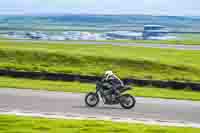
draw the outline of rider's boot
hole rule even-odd
[[[115,90],[115,95],[117,99],[120,95],[120,91],[119,90]]]

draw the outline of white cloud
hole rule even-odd
[[[198,0],[6,0],[0,3],[0,12],[3,13],[21,13],[19,12],[26,13],[79,13],[101,13],[106,14],[104,13],[111,14],[153,14],[182,15],[200,15],[200,1]]]

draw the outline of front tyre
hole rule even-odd
[[[98,102],[99,104],[99,96],[95,93],[91,93],[93,92],[89,93],[85,96],[85,101],[86,105],[90,107],[94,107],[97,106]]]
[[[120,105],[125,109],[130,109],[134,107],[136,102],[135,98],[132,96],[128,94],[125,94],[121,96],[120,99]]]

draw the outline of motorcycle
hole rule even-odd
[[[128,94],[122,94],[125,92],[132,89],[131,87],[127,86],[125,86],[119,89],[120,93],[121,94],[113,94],[110,89],[105,88],[102,84],[102,82],[97,82],[96,87],[96,92],[92,92],[88,93],[85,97],[85,101],[86,105],[90,107],[94,107],[97,106],[100,101],[100,97],[101,98],[104,104],[110,105],[114,105],[119,104],[125,109],[130,109],[134,107],[136,103],[136,101],[134,97],[132,95]]]

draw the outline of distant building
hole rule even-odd
[[[114,39],[121,39],[138,40],[166,40],[175,39],[175,36],[169,36],[168,34],[169,32],[166,27],[159,25],[144,25],[144,30],[141,32],[124,31],[118,31],[106,33],[106,36],[110,38],[109,39],[113,40]]]
[[[141,40],[142,38],[143,33],[141,32],[137,32],[123,31],[115,31],[117,32],[112,32],[106,33],[106,36],[110,38],[111,40],[114,39],[124,39],[137,40]]]
[[[161,40],[165,38],[166,36],[167,38],[168,31],[164,26],[158,25],[144,25],[143,38],[145,40],[151,39],[152,40]]]

